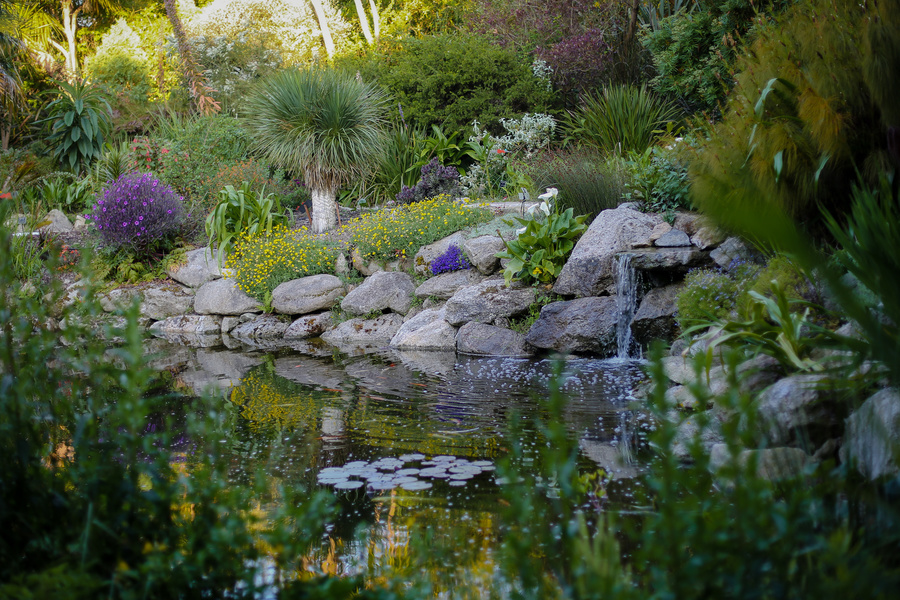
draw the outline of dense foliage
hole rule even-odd
[[[457,169],[441,165],[437,156],[427,164],[421,168],[419,181],[411,188],[404,185],[396,198],[398,202],[406,204],[431,198],[442,194],[452,197],[460,196],[459,173]]]

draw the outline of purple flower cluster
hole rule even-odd
[[[178,232],[184,218],[183,198],[175,193],[170,187],[162,183],[149,173],[131,173],[119,177],[116,181],[108,183],[94,205],[89,219],[93,220],[104,243],[118,249],[130,250],[139,255],[146,254]]]
[[[460,195],[459,182],[459,173],[456,168],[442,166],[436,156],[427,164],[421,168],[421,176],[415,187],[402,186],[401,192],[395,197],[400,204],[407,204],[431,198],[444,194],[454,197]]]
[[[437,257],[432,261],[430,266],[433,274],[437,275],[442,273],[471,268],[471,265],[463,251],[457,246],[453,244],[448,247],[447,251]]]

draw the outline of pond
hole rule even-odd
[[[246,481],[262,467],[274,490],[283,485],[332,489],[342,509],[319,546],[307,556],[307,568],[312,574],[363,575],[372,581],[389,571],[397,572],[410,563],[412,531],[416,528],[453,543],[457,549],[445,565],[445,574],[490,578],[498,545],[499,487],[506,483],[496,472],[497,463],[511,450],[510,427],[514,421],[525,448],[522,470],[537,469],[539,445],[546,443],[534,420],[546,415],[545,399],[555,360],[458,357],[453,353],[380,351],[354,356],[280,350],[272,351],[187,347],[154,340],[149,343],[154,368],[172,372],[176,387],[187,397],[212,389],[227,416],[220,432],[234,481]],[[610,508],[630,506],[643,469],[634,457],[650,421],[634,405],[634,391],[644,378],[638,360],[599,360],[569,357],[564,363],[564,388],[570,400],[563,415],[567,429],[580,448],[579,469],[588,474],[602,469],[608,477],[606,502]]]

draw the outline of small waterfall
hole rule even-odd
[[[625,253],[621,253],[616,256],[616,295],[618,318],[616,327],[617,343],[617,358],[632,358],[636,357],[631,327],[632,321],[637,308],[639,280],[636,270],[631,265],[632,255]]]

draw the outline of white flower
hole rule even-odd
[[[556,198],[558,195],[558,188],[547,188],[545,193],[537,197],[543,200],[550,200]]]

